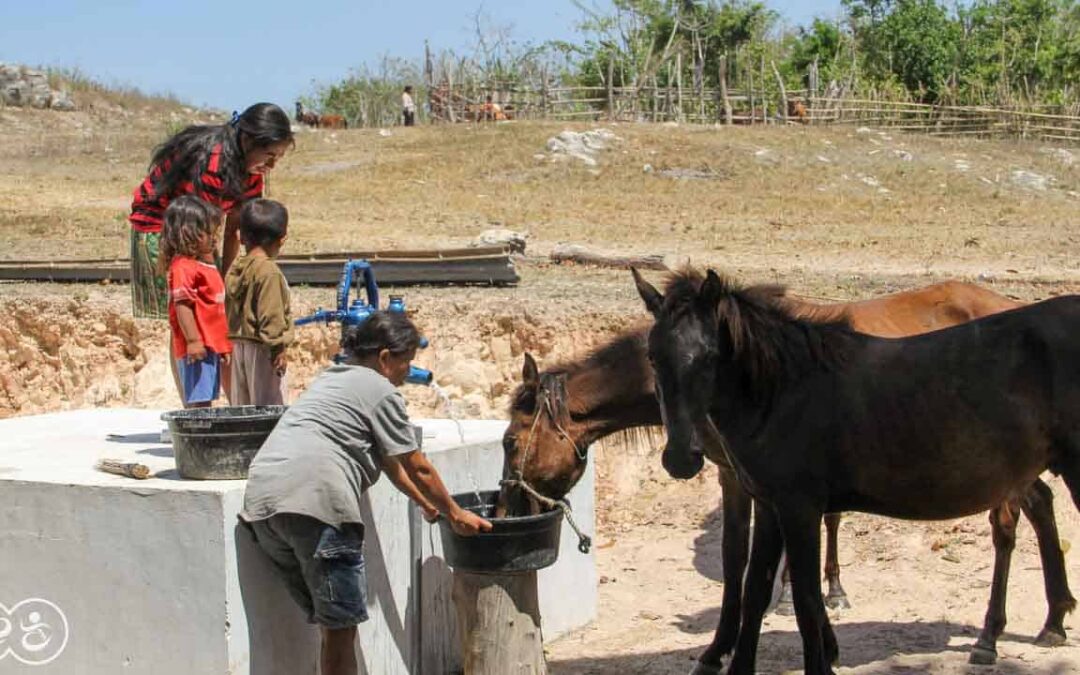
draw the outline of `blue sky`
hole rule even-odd
[[[551,39],[576,39],[581,12],[571,0],[403,0],[397,2],[354,0],[265,0],[259,3],[233,0],[141,0],[0,0],[0,61],[78,68],[100,81],[136,86],[147,92],[172,92],[187,102],[233,110],[264,99],[290,107],[296,96],[311,91],[312,81],[333,82],[346,74],[351,67],[374,62],[386,54],[420,60],[425,38],[436,48],[463,48],[473,43],[473,17],[479,9],[492,25],[512,27],[512,37],[520,42],[541,42]],[[840,0],[766,0],[792,24],[806,23],[816,15],[836,16]],[[605,0],[585,0],[588,4],[605,7]]]

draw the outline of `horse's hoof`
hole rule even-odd
[[[997,657],[996,650],[990,649],[977,645],[973,647],[969,657],[969,663],[975,665],[992,665],[996,663]]]
[[[843,610],[850,609],[851,605],[846,595],[844,594],[838,594],[836,595],[829,595],[824,600],[826,606],[831,609],[836,610]]]
[[[774,611],[775,614],[783,616],[795,616],[796,612],[792,601],[787,599],[781,599],[777,604]]]
[[[698,661],[689,675],[723,675],[723,669],[722,664],[714,665],[706,664]]]
[[[1066,637],[1064,634],[1048,628],[1044,628],[1035,639],[1034,644],[1037,646],[1050,648],[1064,645],[1066,641]]]

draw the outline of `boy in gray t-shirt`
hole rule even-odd
[[[342,340],[348,363],[327,368],[284,414],[251,463],[241,518],[249,523],[261,549],[266,552],[297,602],[322,629],[321,674],[326,675],[356,675],[355,645],[356,625],[367,619],[360,497],[385,472],[394,485],[418,504],[429,521],[444,513],[454,531],[466,536],[491,529],[491,523],[460,507],[450,496],[435,469],[418,449],[414,427],[410,424],[398,386],[404,383],[421,338],[405,314],[377,311],[359,326],[347,329]]]

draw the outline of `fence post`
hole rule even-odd
[[[779,71],[776,66],[775,61],[770,61],[774,74],[777,80],[780,91],[781,101],[781,117],[785,124],[788,120],[788,104],[785,85]]]
[[[541,71],[541,119],[547,119],[549,114],[548,105],[549,107],[549,99],[547,82],[548,82],[546,67],[545,65]]]
[[[719,81],[720,93],[723,105],[725,124],[729,126],[733,124],[733,114],[727,86],[727,55],[725,54],[720,57],[719,74]]]
[[[614,57],[609,55],[607,74],[607,100],[608,116],[609,120],[615,120],[616,116],[615,112],[614,89],[613,83],[614,75]]]
[[[768,102],[767,81],[765,67],[765,58],[763,53],[760,60],[760,78],[762,94],[762,107],[763,123],[767,125],[769,124],[768,110]]]

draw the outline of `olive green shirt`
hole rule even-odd
[[[265,257],[254,257],[245,255],[238,258],[229,269],[225,279],[229,340],[244,340],[258,343],[268,346],[273,358],[292,343],[293,333],[289,287],[284,275],[273,259]]]

